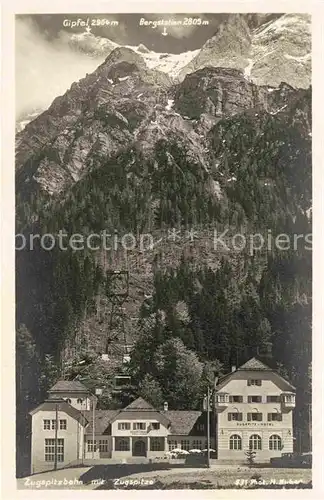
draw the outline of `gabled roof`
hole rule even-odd
[[[198,418],[202,415],[202,411],[198,411],[174,410],[175,411],[169,410],[171,411],[161,412],[171,421],[171,426],[170,430],[172,435],[188,435],[193,428]]]
[[[95,410],[95,430],[96,434],[103,434],[106,430],[111,421],[119,412],[119,410]],[[93,411],[82,411],[89,423],[88,427],[86,429],[86,433],[89,434],[93,432]]]
[[[151,410],[156,411],[154,407],[149,403],[146,401],[141,397],[139,397],[122,410],[125,411],[130,410],[134,411],[135,410]]]
[[[32,416],[36,413],[40,411],[56,411],[56,407],[59,412],[63,412],[69,415],[73,418],[78,421],[83,425],[87,425],[88,421],[81,411],[78,410],[62,399],[48,399],[28,413]]]
[[[90,393],[89,389],[79,381],[74,381],[60,380],[55,383],[55,385],[48,391],[49,393],[54,392],[75,392]]]
[[[238,368],[238,370],[256,370],[261,371],[259,370],[266,371],[273,371],[272,369],[259,360],[257,358],[253,357],[245,363]]]
[[[295,387],[287,380],[282,377],[276,370],[271,368],[264,363],[260,360],[255,357],[253,357],[241,366],[236,370],[225,375],[219,378],[216,388],[217,391],[223,388],[231,378],[237,371],[241,371],[270,372],[274,374],[276,378],[285,384],[291,391],[295,391]]]
[[[188,435],[192,430],[197,421],[202,414],[202,411],[187,411],[176,410],[172,411],[162,411],[158,412],[164,417],[166,425],[170,423],[170,432],[174,435]],[[95,415],[95,430],[96,434],[104,434],[110,423],[114,421],[118,415],[123,413],[126,410],[96,410]],[[91,434],[93,431],[93,415],[92,411],[82,411],[89,423],[86,429],[86,434]]]

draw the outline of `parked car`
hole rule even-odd
[[[287,468],[291,467],[300,468],[312,468],[312,453],[302,453],[304,454],[296,453],[283,453],[281,457],[274,457],[270,459],[270,462],[273,467],[278,467]]]

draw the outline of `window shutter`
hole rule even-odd
[[[247,384],[249,387],[251,385],[251,381],[252,380],[248,379]]]
[[[232,419],[232,414],[230,413],[228,413],[228,421],[231,421]]]
[[[262,379],[258,379],[257,381],[257,385],[260,386],[261,386],[262,381],[260,380]]]
[[[250,421],[251,421],[251,413],[248,413],[247,416],[247,420]]]
[[[239,415],[238,418],[239,421],[242,421],[242,413],[237,414]]]
[[[258,413],[258,420],[261,421],[262,421],[262,413]]]

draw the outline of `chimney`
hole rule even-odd
[[[164,402],[164,411],[168,411],[168,402]]]
[[[231,369],[232,373],[236,371],[236,367],[234,364]]]

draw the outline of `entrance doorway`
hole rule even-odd
[[[138,440],[134,442],[133,449],[133,456],[146,456],[146,444],[144,440]]]

